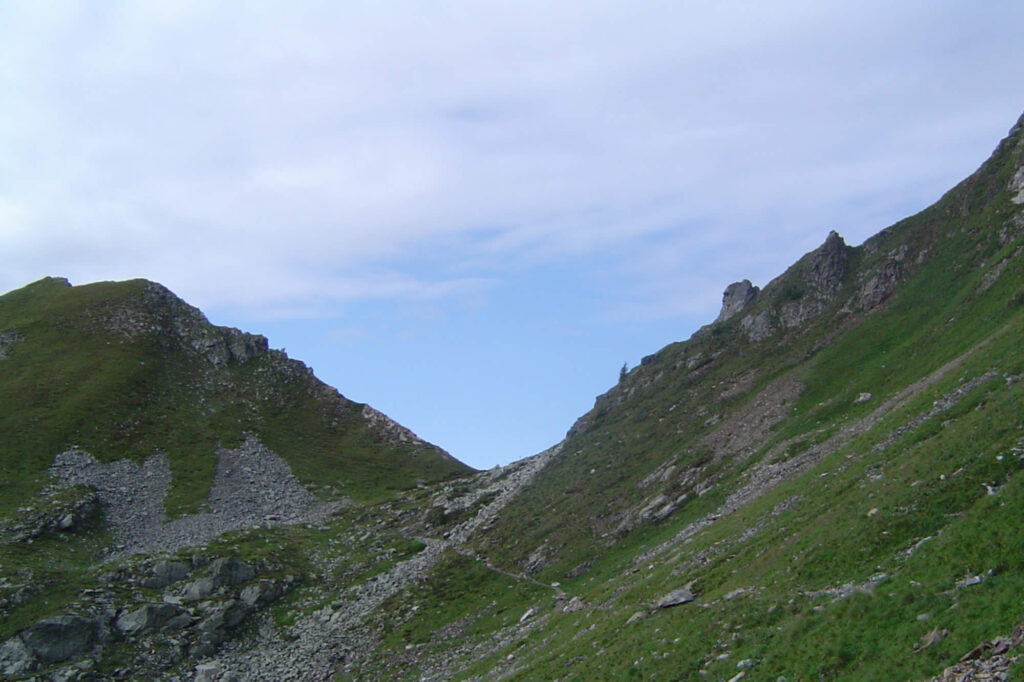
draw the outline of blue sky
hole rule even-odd
[[[836,229],[853,245],[933,201],[982,162],[1024,109],[1024,4],[1017,2],[428,2],[3,2],[0,15],[0,292],[48,275],[67,276],[74,284],[139,277],[160,281],[219,323],[266,335],[348,397],[372,405],[479,469],[527,456],[558,442],[577,417],[617,380],[619,370],[714,319],[726,284],[746,277],[761,286]]]

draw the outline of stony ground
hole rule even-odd
[[[170,553],[182,548],[199,545],[229,531],[283,523],[319,523],[338,505],[321,502],[300,484],[284,461],[254,438],[249,438],[236,449],[220,449],[209,498],[210,511],[168,520],[164,512],[164,500],[170,485],[171,475],[167,459],[163,454],[154,455],[138,465],[125,459],[102,464],[82,450],[69,450],[57,456],[49,472],[60,482],[67,485],[85,485],[94,489],[103,505],[115,539],[109,554],[113,557],[144,553]]]
[[[557,447],[504,468],[498,468],[479,474],[468,493],[448,500],[444,490],[437,494],[452,508],[465,508],[482,499],[490,499],[474,515],[440,538],[416,536],[426,547],[409,559],[396,563],[384,572],[340,595],[330,605],[319,609],[300,619],[285,632],[275,627],[269,617],[264,617],[255,641],[229,645],[221,655],[204,663],[203,672],[207,679],[282,680],[326,680],[372,652],[377,643],[363,625],[364,620],[386,600],[427,575],[447,550],[461,551],[461,546],[475,529],[492,521],[506,504],[544,467],[557,450]],[[429,662],[423,661],[426,675]],[[528,580],[526,576],[512,576]]]

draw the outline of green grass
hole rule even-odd
[[[367,501],[380,500],[421,480],[439,480],[464,473],[468,469],[429,444],[390,442],[371,430],[361,416],[362,405],[349,402],[319,382],[300,365],[271,352],[245,362],[214,366],[170,329],[183,323],[194,334],[215,339],[220,332],[174,299],[153,301],[152,285],[141,280],[70,287],[56,280],[44,280],[0,297],[0,330],[18,334],[0,367],[0,517],[23,503],[46,482],[46,470],[56,454],[75,444],[102,461],[127,458],[138,462],[160,451],[168,455],[173,479],[165,507],[173,515],[201,510],[211,484],[217,444],[230,448],[251,432],[287,460],[303,483],[343,485],[346,496]],[[136,321],[141,330],[129,336],[125,319]]]
[[[507,567],[518,569],[541,546],[548,561],[539,578],[562,581],[567,591],[603,608],[595,628],[579,635],[580,614],[553,614],[544,631],[522,641],[524,666],[510,679],[692,679],[702,670],[708,679],[730,679],[743,659],[757,660],[753,679],[914,679],[936,674],[979,642],[1011,631],[1024,612],[1019,600],[1024,551],[1018,527],[1022,461],[1013,451],[1024,445],[1024,389],[1006,378],[1024,373],[1021,236],[1005,239],[1010,221],[1005,185],[1022,152],[1004,144],[990,163],[928,210],[909,218],[850,252],[849,271],[835,303],[805,328],[749,343],[735,318],[662,350],[624,377],[591,411],[567,440],[564,449],[475,546]],[[778,463],[798,456],[862,420],[886,400],[956,359],[961,364],[885,416],[867,433],[849,437],[810,471],[776,488],[641,566],[635,556],[671,538],[690,522],[717,509],[748,471],[772,451]],[[786,372],[802,379],[802,394],[748,459],[712,463],[700,439]],[[620,519],[659,492],[671,497],[688,489],[679,480],[641,486],[648,474],[670,461],[713,486],[701,497],[692,496],[667,521],[645,523],[622,536],[613,532]],[[879,308],[868,313],[855,306],[864,271],[879,268],[895,253],[903,254],[900,288]],[[694,580],[705,603],[655,613],[623,629],[624,621],[669,589]],[[804,259],[762,293],[754,312],[808,296],[800,277],[811,261]],[[808,596],[846,584],[864,585],[883,573],[873,592],[840,599]],[[915,654],[914,645],[937,624],[950,631],[944,641]],[[991,570],[994,574],[979,586],[957,590],[955,581]],[[504,651],[470,668],[477,676],[502,663]],[[757,589],[737,602],[719,601],[721,596],[739,587]],[[995,373],[964,396],[955,394],[965,381]],[[956,404],[924,420],[937,401],[950,395]],[[744,376],[752,378],[748,392],[724,392]],[[578,578],[565,577],[574,566],[589,566]],[[906,552],[923,539],[931,537],[909,559]],[[1006,259],[1003,271],[993,280],[993,268]],[[865,403],[854,402],[865,391],[874,397]],[[789,510],[771,514],[784,501]]]
[[[485,644],[497,631],[516,625],[530,606],[537,609],[536,617],[549,610],[553,593],[549,589],[490,570],[479,561],[449,552],[433,569],[429,577],[406,592],[390,598],[380,609],[381,621],[378,625],[380,638],[376,656],[392,663],[400,660],[407,647],[415,648],[419,655],[431,656],[431,652],[444,650],[457,640]],[[389,669],[388,674],[401,678],[417,679],[419,672],[410,660],[407,666]]]

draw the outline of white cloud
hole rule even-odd
[[[0,91],[5,92],[0,123],[0,177],[7,207],[0,211],[0,250],[13,262],[0,273],[0,289],[46,274],[66,274],[79,281],[141,275],[161,280],[203,305],[246,305],[309,314],[335,303],[370,298],[441,297],[481,286],[494,273],[617,252],[634,260],[615,269],[628,283],[611,289],[660,297],[663,311],[679,309],[674,287],[714,290],[753,271],[773,273],[793,255],[778,244],[813,245],[832,226],[858,241],[905,208],[893,188],[942,185],[972,170],[976,143],[1008,128],[1020,98],[1006,84],[1020,81],[1024,62],[1014,30],[1023,10],[1009,5],[962,8],[943,4],[683,3],[448,3],[387,6],[377,3],[217,3],[8,4],[0,13]]]

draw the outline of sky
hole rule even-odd
[[[755,1],[347,2],[74,2],[0,1],[0,293],[48,276],[65,276],[74,284],[142,277],[162,283],[219,324],[263,334],[349,398],[372,405],[475,468],[507,463],[553,446],[618,378],[619,370],[715,319],[727,284],[746,278],[761,287],[835,229],[852,245],[930,204],[984,161],[1024,110],[1024,2]]]

